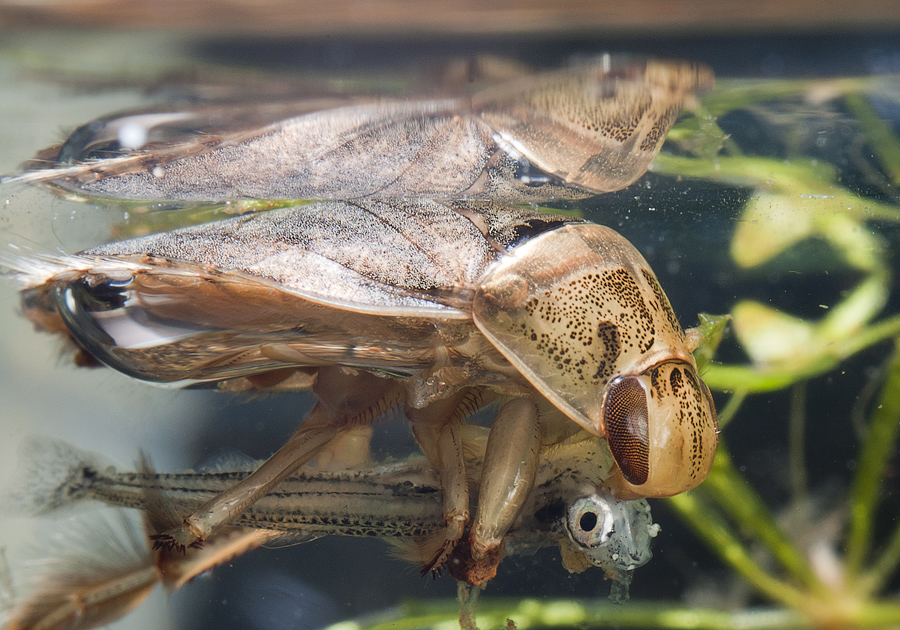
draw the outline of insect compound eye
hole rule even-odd
[[[615,517],[607,502],[595,494],[576,500],[569,509],[567,523],[569,534],[573,541],[582,547],[592,549],[607,544],[615,530]]]
[[[639,378],[634,376],[625,376],[614,380],[609,385],[602,412],[604,432],[613,456],[626,480],[633,485],[643,485],[649,477],[649,416],[647,396]]]

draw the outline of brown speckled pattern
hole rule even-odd
[[[654,396],[670,405],[677,405],[674,419],[684,440],[683,448],[683,460],[690,463],[682,472],[698,483],[705,477],[710,459],[715,450],[715,444],[704,444],[704,434],[710,430],[706,425],[710,420],[700,383],[692,370],[680,365],[665,363],[651,370],[651,378]],[[711,435],[715,435],[715,427]]]
[[[672,331],[678,334],[681,340],[684,340],[684,333],[673,310],[658,281],[653,273],[647,269],[642,268],[641,273],[649,285],[655,297],[655,302],[651,301],[651,306],[654,310],[661,311],[671,327]]]
[[[655,327],[648,307],[635,280],[623,269],[595,273],[590,273],[547,291],[543,297],[533,297],[523,306],[529,321],[533,318],[550,326],[543,333],[523,322],[520,326],[524,340],[531,341],[530,350],[544,355],[560,370],[576,380],[599,385],[609,380],[613,375],[622,347],[627,346],[645,352],[654,344]]]

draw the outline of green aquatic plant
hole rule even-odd
[[[653,171],[680,180],[693,179],[745,189],[749,193],[732,238],[730,256],[736,268],[749,273],[770,264],[798,245],[812,241],[825,244],[834,264],[858,280],[835,304],[821,304],[822,318],[802,318],[756,299],[740,298],[729,314],[737,348],[747,360],[725,364],[712,359],[712,351],[721,339],[725,318],[701,318],[702,343],[696,354],[706,384],[729,399],[719,412],[723,438],[711,473],[699,489],[665,500],[668,506],[733,574],[748,584],[761,604],[730,610],[691,606],[675,601],[630,600],[624,607],[598,600],[501,599],[484,596],[478,601],[477,625],[482,628],[597,628],[620,627],[701,629],[706,628],[900,628],[900,597],[896,591],[900,564],[900,517],[886,513],[883,499],[891,493],[887,481],[897,460],[897,440],[900,429],[900,314],[881,315],[891,293],[890,246],[871,224],[894,225],[900,222],[894,187],[900,180],[900,140],[874,110],[866,94],[890,84],[865,78],[827,81],[746,82],[725,84],[706,98],[696,113],[673,128],[668,151],[659,156]],[[806,384],[844,366],[848,359],[878,344],[892,347],[884,369],[868,383],[881,389],[867,417],[847,498],[837,509],[843,526],[836,538],[822,532],[815,550],[801,544],[734,463],[728,447],[729,424],[754,422],[752,415],[739,413],[754,394],[789,389],[791,402],[786,418],[794,512],[811,502],[803,446],[805,433],[816,418],[807,418]],[[843,185],[836,167],[799,155],[787,160],[745,154],[716,123],[716,117],[742,106],[786,98],[809,98],[835,101],[854,121],[879,170],[868,178],[882,191],[879,197],[865,196]],[[378,616],[333,625],[329,630],[374,630],[454,627],[460,607],[453,601],[409,601]],[[851,419],[845,425],[848,440],[854,439]],[[815,530],[817,524],[808,518],[804,529]],[[899,103],[898,94],[888,91],[886,97]]]

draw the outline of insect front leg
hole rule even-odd
[[[503,405],[492,425],[486,450],[476,514],[469,538],[469,557],[460,558],[462,565],[451,569],[456,577],[476,586],[484,583],[495,576],[502,552],[503,538],[519,514],[533,487],[538,466],[542,439],[542,429],[537,407],[530,398],[516,398]]]
[[[443,509],[446,526],[443,540],[438,545],[431,560],[425,564],[422,574],[432,571],[438,571],[447,560],[452,550],[462,537],[470,518],[468,484],[460,423],[466,415],[481,405],[482,396],[474,390],[464,389],[448,398],[436,401],[421,409],[407,407],[406,413],[417,441],[439,477],[443,495]]]
[[[402,389],[393,381],[379,378],[367,373],[335,367],[327,367],[319,370],[313,390],[319,400],[311,412],[285,445],[249,476],[231,488],[206,503],[186,518],[181,526],[154,537],[156,547],[184,549],[189,546],[196,546],[212,534],[216,529],[244,511],[281,481],[324,450],[342,433],[351,432],[357,439],[361,433],[358,429],[359,424],[368,424],[375,418],[399,403]],[[324,459],[336,459],[333,452]],[[352,459],[359,459],[358,450]],[[347,441],[338,439],[340,445]]]

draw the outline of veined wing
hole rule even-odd
[[[338,364],[409,374],[447,362],[448,350],[479,336],[470,320],[470,302],[476,285],[488,267],[514,243],[535,231],[570,219],[495,204],[369,201],[365,203],[327,202],[242,216],[85,250],[23,294],[25,314],[44,328],[69,334],[96,359],[134,377],[161,382],[214,381],[290,367]]]

